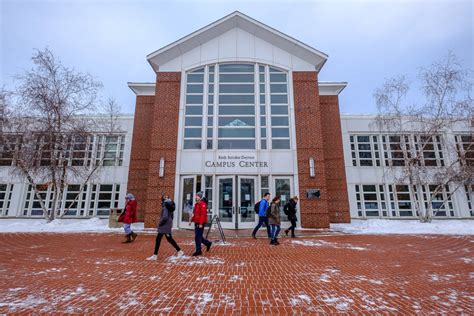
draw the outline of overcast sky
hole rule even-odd
[[[84,72],[89,72],[104,83],[103,98],[113,96],[118,100],[124,112],[130,113],[134,111],[135,96],[127,86],[128,81],[155,81],[154,71],[146,60],[146,55],[236,10],[240,11],[327,54],[329,58],[319,76],[321,81],[348,81],[348,86],[340,95],[341,111],[347,113],[376,113],[373,92],[385,79],[397,74],[406,74],[415,81],[418,67],[426,67],[452,50],[466,68],[473,69],[473,1],[452,0],[440,1],[267,1],[208,1],[116,1],[112,0],[94,1],[42,1],[0,0],[1,45],[0,50],[0,64],[1,84],[12,87],[12,76],[32,67],[30,58],[34,48],[42,49],[48,47],[67,65]]]

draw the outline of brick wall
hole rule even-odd
[[[154,112],[152,118],[151,128],[147,131],[150,135],[151,140],[150,144],[149,165],[148,169],[147,190],[145,205],[145,227],[156,227],[156,223],[161,211],[161,194],[164,193],[173,196],[175,183],[176,158],[178,131],[181,72],[161,72],[157,74],[157,79],[154,102]],[[165,159],[164,177],[159,177],[159,167],[161,158]]]
[[[326,181],[322,117],[319,101],[318,82],[316,72],[293,72],[293,81],[297,151],[298,171],[299,182],[301,222],[302,227],[309,228],[329,228],[328,193]],[[319,188],[321,193],[321,199],[306,199],[306,189]],[[309,158],[313,158],[315,163],[315,177],[310,177],[309,164]]]
[[[320,100],[321,115],[323,127],[323,140],[324,156],[326,175],[326,181],[328,193],[328,203],[329,219],[331,223],[350,223],[350,217],[348,195],[344,161],[342,137],[341,124],[339,108],[338,96],[320,96]]]
[[[149,132],[152,127],[152,122],[154,106],[154,96],[137,96],[136,101],[132,140],[131,154],[129,170],[127,191],[133,193],[136,197],[138,204],[138,216],[140,221],[144,221],[144,210],[146,198],[150,151],[151,134]]]

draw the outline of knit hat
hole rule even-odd
[[[203,196],[203,192],[197,192],[196,194],[197,198],[198,196],[201,200]]]
[[[135,198],[133,194],[129,193],[127,193],[126,198],[126,199],[131,200],[135,200]]]

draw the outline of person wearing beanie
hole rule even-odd
[[[126,198],[125,196],[126,201],[124,210],[125,214],[123,222],[124,223],[125,239],[122,243],[130,243],[136,240],[137,234],[131,230],[131,224],[137,222],[137,203],[133,194],[129,193],[127,193]]]
[[[207,220],[207,205],[204,200],[202,192],[197,192],[195,197],[196,202],[194,206],[193,213],[190,219],[189,223],[191,226],[191,222],[194,222],[195,227],[195,240],[196,250],[193,254],[193,256],[198,256],[202,255],[201,245],[202,243],[206,246],[206,250],[209,251],[213,243],[203,237],[204,227]]]

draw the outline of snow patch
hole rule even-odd
[[[243,279],[244,278],[239,275],[234,275],[230,278],[229,282],[233,282],[242,281]]]
[[[322,240],[296,240],[291,242],[292,244],[305,246],[310,247],[327,247],[339,249],[348,249],[361,251],[362,250],[367,250],[367,248],[341,243],[342,244],[329,242]]]
[[[167,259],[168,264],[173,264],[189,266],[200,265],[219,265],[224,264],[224,260],[220,258],[193,257],[187,256],[182,256],[180,257],[176,256],[172,256]]]

